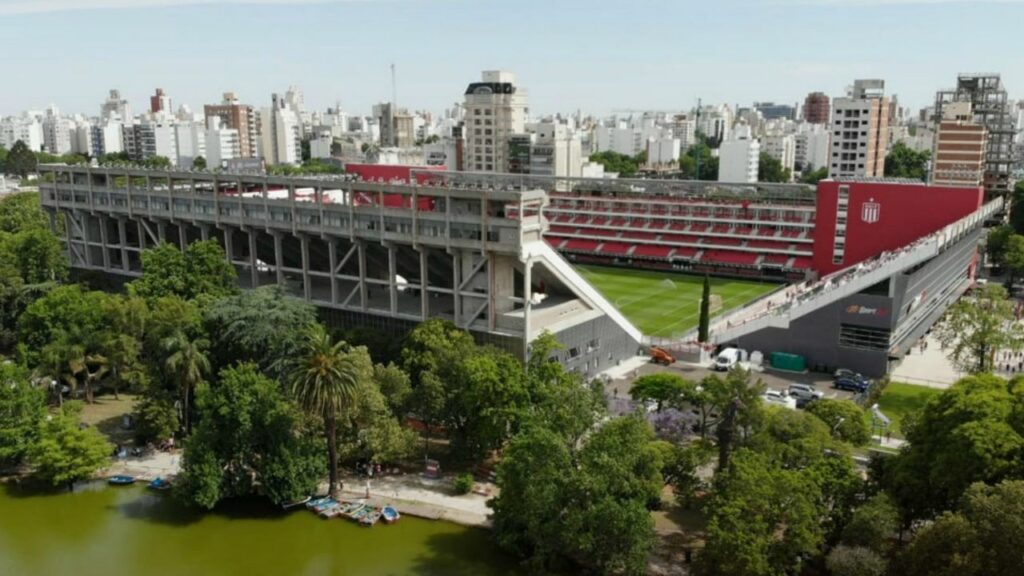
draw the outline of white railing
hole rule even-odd
[[[1003,199],[995,199],[973,213],[896,251],[886,251],[877,257],[828,275],[813,283],[792,287],[783,292],[784,301],[780,302],[777,293],[763,298],[717,322],[712,328],[712,339],[716,342],[725,342],[767,327],[787,328],[791,321],[858,292],[893,275],[930,259],[974,229],[1002,207]]]

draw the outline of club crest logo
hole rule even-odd
[[[875,223],[879,220],[880,214],[880,204],[872,199],[862,204],[861,217],[863,222],[870,224]]]

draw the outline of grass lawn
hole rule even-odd
[[[110,394],[96,395],[94,404],[84,404],[81,417],[83,423],[95,427],[113,443],[132,444],[133,432],[122,428],[123,416],[132,412],[137,399],[135,395],[122,393],[117,400]]]
[[[941,394],[941,390],[924,386],[895,382],[891,382],[885,389],[879,401],[879,409],[892,420],[891,432],[894,437],[903,437],[903,431],[899,425],[905,415],[920,410],[931,397]]]
[[[596,266],[576,266],[579,272],[646,335],[658,337],[671,337],[679,335],[696,326],[699,320],[699,305],[704,277],[677,273]],[[779,284],[718,278],[712,277],[711,282],[711,294],[722,296],[722,312],[751,301],[777,288]]]

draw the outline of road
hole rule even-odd
[[[833,389],[831,375],[820,373],[799,373],[781,372],[767,369],[763,372],[753,374],[753,380],[761,379],[769,389],[786,390],[792,382],[811,385],[823,392],[825,398],[836,399],[853,399],[855,393]],[[689,380],[697,381],[714,372],[709,369],[691,364],[678,362],[668,367],[648,362],[637,369],[637,376],[662,372],[669,372],[677,374]],[[612,401],[611,411],[615,413],[628,412],[627,401],[634,376],[630,375],[623,378],[613,379],[606,385],[605,392]],[[716,373],[724,376],[723,372]]]

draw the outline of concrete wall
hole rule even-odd
[[[558,359],[569,369],[590,377],[636,355],[641,344],[632,338],[607,316],[601,316],[555,333],[555,337],[566,347],[557,353]],[[595,340],[599,340],[597,348],[591,348],[590,343]],[[579,355],[572,356],[571,351],[574,347]]]

